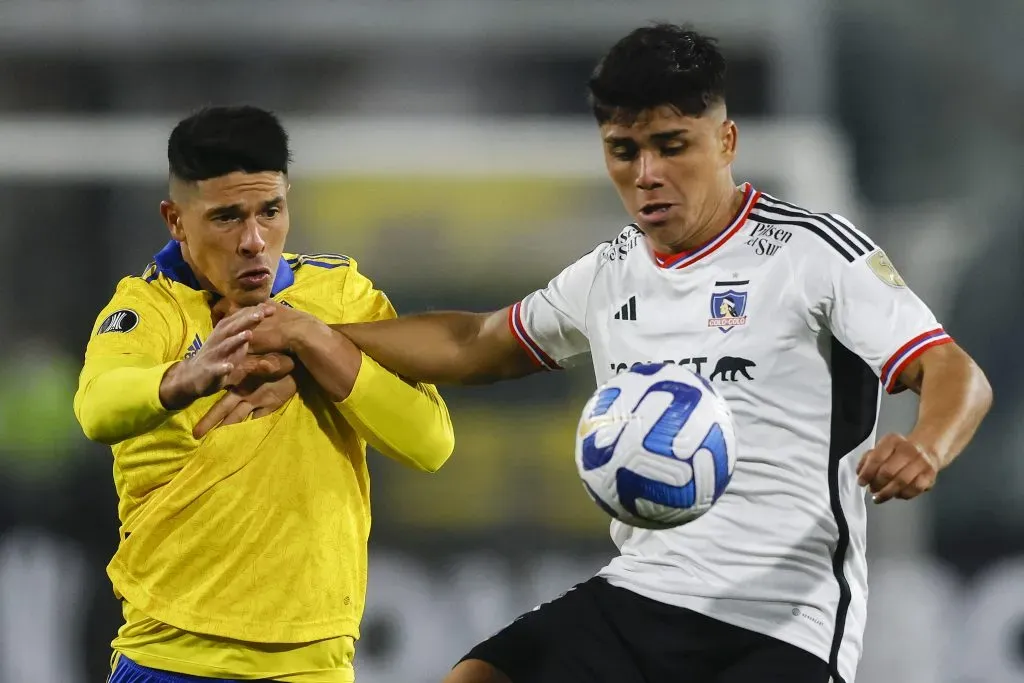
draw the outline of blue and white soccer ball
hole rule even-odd
[[[736,445],[732,414],[727,404],[707,380],[677,364],[654,363],[638,365],[617,375],[595,391],[583,410],[576,436],[576,463],[586,491],[606,513],[626,524],[647,529],[664,529],[686,524],[703,515],[721,495],[731,479],[736,461]]]

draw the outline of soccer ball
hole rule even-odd
[[[665,529],[685,524],[702,516],[723,493],[732,476],[737,458],[732,413],[724,400],[706,379],[677,364],[654,363],[634,365],[629,371],[621,373],[597,389],[584,407],[577,432],[575,454],[577,467],[585,489],[602,510],[627,525],[651,529]]]

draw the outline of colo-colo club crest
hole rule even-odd
[[[710,302],[711,316],[708,320],[708,326],[716,328],[725,333],[734,328],[746,324],[747,318],[745,314],[748,296],[747,292],[732,288],[747,285],[750,281],[740,282],[716,282],[716,288],[726,286],[730,288],[712,293]]]

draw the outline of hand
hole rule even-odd
[[[266,416],[283,406],[297,391],[297,383],[292,375],[286,375],[278,379],[261,382],[250,391],[244,386],[232,388],[206,413],[193,429],[193,438],[200,439],[217,426],[223,426],[243,422],[251,415],[255,418]]]
[[[931,489],[935,482],[939,468],[939,459],[920,445],[898,434],[888,434],[878,441],[875,447],[864,455],[857,468],[858,482],[861,486],[869,485],[875,503],[883,503],[895,497],[906,500],[914,498]]]
[[[273,311],[273,315],[267,317],[254,329],[249,348],[250,354],[264,354],[272,352],[290,353],[294,339],[302,333],[303,325],[317,320],[313,316],[273,301],[267,301],[259,305],[263,308]],[[212,308],[212,315],[216,325],[219,317],[225,314],[234,315],[230,312],[238,309],[237,305],[223,298]]]
[[[244,307],[223,296],[215,304],[211,309],[211,315],[214,328],[225,318],[244,308]]]
[[[267,317],[274,314],[275,310],[262,306],[257,306],[239,310],[221,320],[200,350],[193,358],[177,363],[170,368],[163,378],[159,393],[160,399],[164,406],[171,410],[182,409],[201,397],[213,394],[229,386],[234,370],[245,360],[254,328]]]
[[[229,376],[225,386],[232,387],[240,387],[249,392],[254,391],[258,385],[264,382],[278,380],[290,374],[296,368],[296,363],[290,356],[280,353],[273,352],[266,354],[248,354]]]

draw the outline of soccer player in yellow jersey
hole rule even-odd
[[[347,256],[283,254],[288,229],[288,140],[275,116],[254,107],[208,108],[178,123],[169,139],[170,194],[160,210],[173,238],[140,277],[125,277],[99,316],[87,349],[74,409],[87,437],[112,446],[122,539],[107,571],[123,607],[124,623],[114,640],[113,683],[269,680],[292,683],[350,683],[354,678],[352,660],[364,603],[370,511],[366,445],[415,468],[434,472],[453,450],[453,431],[445,405],[432,385],[407,383],[366,356],[327,325],[394,318],[396,311]],[[252,413],[242,422],[210,431],[199,420],[228,388],[238,393],[268,391],[283,386],[289,396],[277,410]],[[267,382],[268,360],[249,352],[252,328],[272,316],[287,318],[289,356],[275,359],[276,382]],[[220,300],[241,308],[214,324],[211,308]]]

